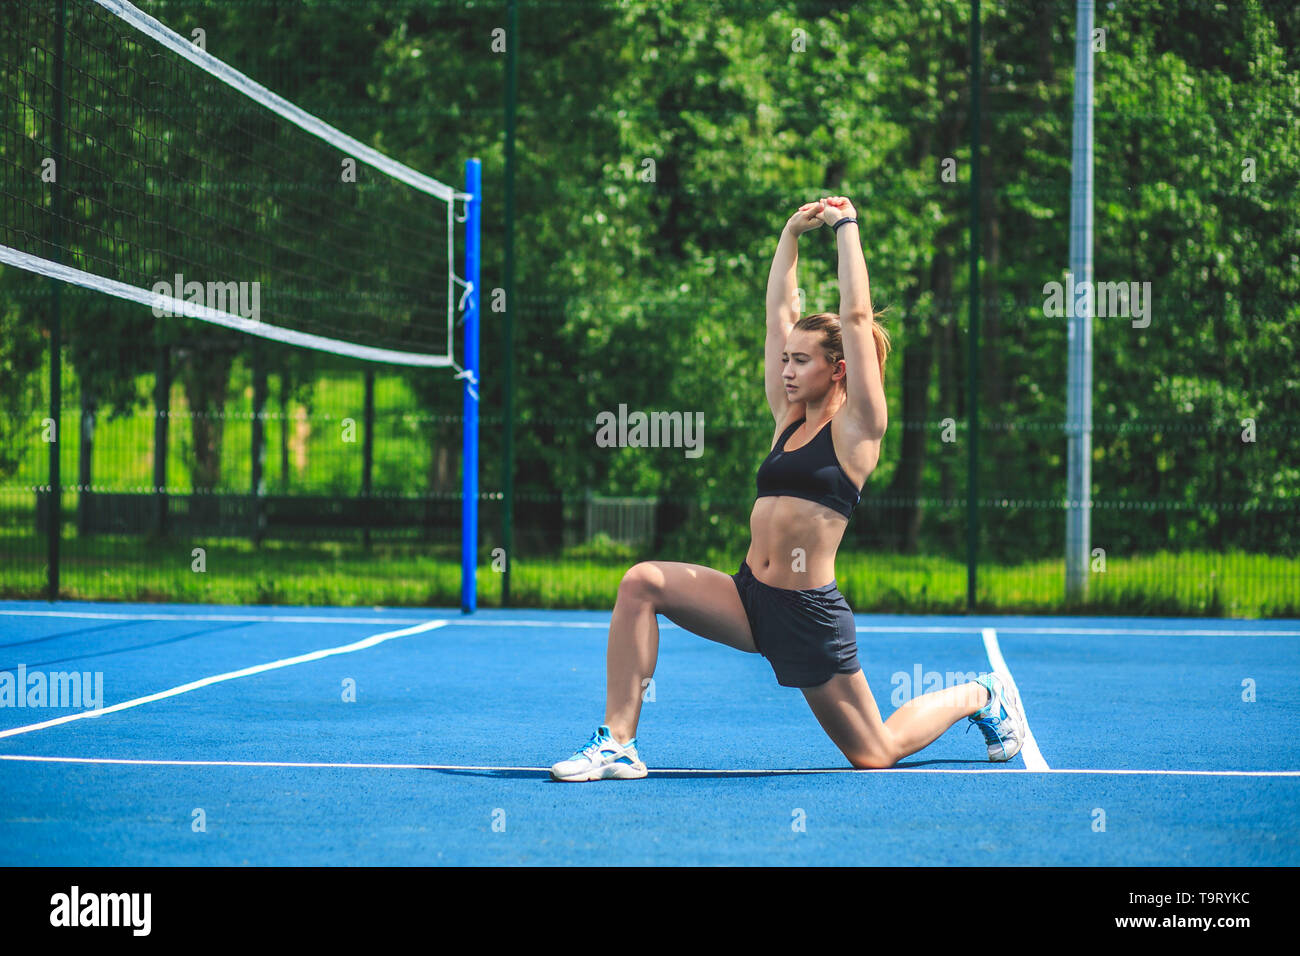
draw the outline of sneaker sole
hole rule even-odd
[[[621,763],[612,763],[601,766],[585,769],[569,775],[559,775],[552,769],[551,774],[552,779],[559,782],[587,782],[605,779],[640,779],[646,777],[648,772],[644,764],[632,765]]]
[[[1002,681],[1003,698],[1008,714],[1015,726],[1016,736],[1014,749],[1007,753],[1004,744],[1003,756],[999,757],[990,756],[990,760],[994,762],[1006,762],[1014,758],[1023,748],[1025,729],[1025,721],[1016,690],[1006,683]]]

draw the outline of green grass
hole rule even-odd
[[[61,597],[70,600],[357,606],[459,606],[460,596],[459,552],[456,544],[376,543],[368,555],[357,542],[273,542],[256,549],[247,539],[149,540],[127,536],[69,537],[61,545]],[[1300,617],[1300,559],[1243,553],[1163,552],[1110,561],[1106,572],[1091,574],[1088,600],[1073,605],[1065,602],[1063,560],[979,568],[978,612],[1252,617]],[[836,561],[839,586],[856,612],[965,613],[966,573],[965,563],[941,557],[841,553]],[[520,558],[511,565],[512,606],[610,610],[623,574],[637,559],[624,549],[597,543],[551,558]],[[0,529],[0,598],[44,598],[44,543],[33,537],[28,527]],[[483,607],[500,607],[501,577],[485,551],[477,575],[478,604]],[[711,552],[692,560],[731,573],[739,566],[741,554]],[[206,571],[193,570],[192,548],[204,547]]]

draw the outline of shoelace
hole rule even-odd
[[[579,751],[574,755],[574,759],[581,757],[589,757],[593,752],[597,752],[602,749],[602,745],[608,738],[602,737],[599,731],[594,732],[589,742]]]
[[[990,716],[982,719],[969,718],[970,722],[966,733],[970,732],[971,726],[979,726],[988,743],[999,742],[1003,739],[1000,730],[1001,717]]]

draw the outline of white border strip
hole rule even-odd
[[[1275,636],[1300,637],[1300,630],[1194,629],[1177,627],[1166,629],[1146,628],[1050,627],[1015,626],[1000,626],[996,629],[1003,633],[1039,635],[1132,636],[1200,637]],[[900,626],[896,627],[877,625],[856,628],[858,632],[948,634],[984,629],[977,627],[943,627]]]
[[[1031,773],[1085,775],[1161,775],[1227,777],[1300,777],[1300,771],[1236,771],[1120,769],[1000,768],[994,769],[918,768],[897,767],[885,769],[830,768],[820,769],[780,769],[762,768],[740,769],[650,768],[649,775],[664,774],[743,775],[766,774],[776,775],[843,773],[886,774],[908,773],[917,774],[940,774]],[[351,769],[483,771],[550,773],[549,767],[481,766],[389,763],[243,761],[218,761],[67,757],[5,754],[0,756],[3,761],[144,766],[303,768]]]
[[[260,623],[317,624],[410,625],[413,619],[285,615],[281,616],[263,615],[213,614],[146,614],[103,612],[34,611],[0,609],[0,616],[17,616],[120,621],[163,622],[235,622]]]
[[[400,630],[378,634],[350,644],[316,651],[205,678],[153,694],[119,703],[105,708],[83,711],[38,723],[0,731],[0,739],[24,734],[81,719],[96,718],[156,701],[172,697],[215,684],[273,670],[313,661],[331,656],[359,651],[396,638],[426,632],[446,625],[448,620],[434,620]]]
[[[352,357],[363,360],[418,367],[450,367],[453,363],[451,355],[435,355],[376,348],[271,325],[99,276],[26,253],[0,244],[0,262],[103,293],[158,309],[234,329],[244,333],[293,345]]]
[[[408,620],[356,617],[243,615],[233,614],[181,614],[0,609],[0,616],[39,617],[103,620],[173,621],[222,621],[333,624],[404,624]],[[1185,637],[1189,636],[1240,637],[1300,637],[1300,630],[1235,630],[1056,627],[1009,626],[996,629],[1005,634],[1052,635]],[[447,621],[458,626],[607,629],[610,621],[551,621],[467,618]],[[949,626],[889,625],[857,626],[855,632],[878,634],[921,634],[948,635],[982,633],[982,626],[953,624]],[[660,624],[660,630],[684,630],[668,621]]]
[[[1020,753],[1028,769],[1038,771],[1050,770],[1039,749],[1029,724],[1023,698],[1018,689],[998,645],[996,631],[991,628],[983,628],[982,636],[987,655],[995,673],[1005,680],[1020,703],[1022,711],[1025,715],[1025,738]]]
[[[224,62],[192,44],[157,20],[124,0],[94,0],[100,5],[133,27],[307,132],[320,138],[330,144],[346,148],[340,150],[421,191],[449,202],[455,199],[468,200],[472,197],[384,155],[351,137],[262,86]]]

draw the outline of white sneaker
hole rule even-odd
[[[1025,740],[1026,722],[1014,689],[1007,685],[995,674],[987,674],[976,680],[989,691],[989,701],[984,707],[969,718],[970,723],[980,728],[986,740],[989,759],[995,762],[1010,761],[1021,749]]]
[[[578,782],[605,779],[643,779],[647,774],[646,766],[637,755],[634,738],[625,745],[621,745],[613,738],[608,726],[602,725],[592,736],[589,743],[567,760],[554,764],[551,770],[552,780],[568,782]]]

